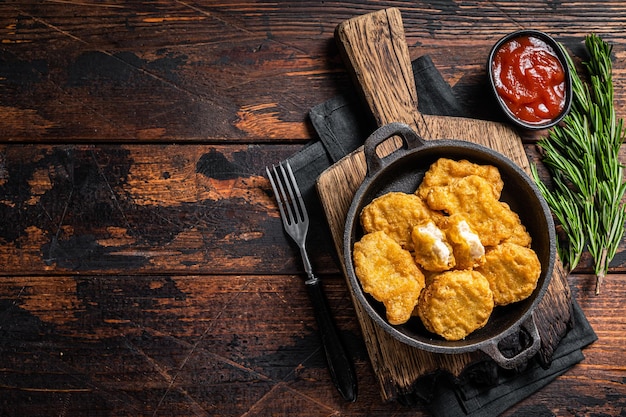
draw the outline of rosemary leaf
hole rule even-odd
[[[591,34],[585,37],[585,45],[589,53],[589,61],[582,63],[588,74],[589,83],[582,82],[570,56],[565,53],[572,76],[573,101],[570,112],[564,119],[562,124],[556,127],[537,143],[543,150],[542,161],[551,173],[553,186],[550,190],[539,178],[536,167],[532,167],[533,176],[565,235],[567,242],[559,242],[559,254],[564,262],[571,270],[576,267],[584,250],[588,250],[594,261],[594,271],[597,277],[596,294],[600,292],[600,286],[624,234],[626,211],[622,202],[626,188],[623,178],[624,168],[618,159],[619,151],[624,139],[624,129],[623,120],[617,118],[613,102],[614,93],[612,79],[611,46],[597,35]]]

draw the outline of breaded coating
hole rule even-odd
[[[419,300],[419,296],[425,285],[424,276],[416,264],[411,254],[405,250],[393,239],[388,236],[382,230],[364,235],[359,242],[354,243],[353,256],[356,274],[364,290],[385,305],[387,319],[391,325],[403,324],[408,321],[414,308]]]
[[[520,301],[530,296],[535,289],[541,273],[541,264],[536,254],[532,249],[512,243],[507,242],[487,251],[485,263],[476,270],[482,273],[489,282],[496,305],[505,305]]]
[[[461,340],[474,331],[484,326],[488,321],[494,307],[493,295],[486,278],[478,272],[469,270],[454,270],[441,273],[435,277],[431,284],[423,291],[417,306],[417,313],[427,330],[440,336],[449,341]]]
[[[431,221],[430,221],[414,227],[411,234],[414,250],[415,261],[425,270],[438,272],[448,270],[455,266],[455,259],[452,248],[447,241],[446,236],[442,230]]]
[[[516,224],[511,231],[511,235],[502,242],[514,243],[518,245],[530,248],[531,247],[532,239],[530,235],[527,231],[525,226],[521,223]],[[508,207],[510,207],[505,203],[501,203]]]
[[[393,325],[403,324],[413,316],[418,316],[427,330],[449,341],[460,340],[486,325],[495,306],[518,302],[530,296],[536,287],[541,271],[541,265],[536,253],[531,249],[531,237],[519,217],[506,202],[500,200],[504,184],[496,166],[474,164],[466,160],[456,161],[441,157],[429,168],[415,193],[390,192],[375,199],[361,211],[360,219],[365,235],[352,247],[356,275],[365,292],[384,304],[388,322]]]
[[[530,238],[516,213],[511,210],[508,204],[501,202],[493,196],[492,187],[488,181],[478,175],[471,175],[459,179],[447,186],[433,187],[427,197],[428,206],[434,210],[441,210],[450,215],[459,214],[465,215],[470,228],[476,232],[480,238],[481,243],[485,246],[495,246],[512,236],[512,231],[516,230],[522,235],[527,235],[528,241]]]
[[[366,234],[377,231],[384,231],[388,236],[392,238],[405,249],[413,251],[413,244],[411,238],[411,232],[414,226],[432,218],[441,215],[433,212],[420,198],[413,194],[398,192],[390,192],[373,200],[362,210],[360,218],[362,226]]]
[[[463,214],[454,214],[447,219],[445,230],[448,241],[452,247],[457,269],[471,269],[478,266],[484,262],[485,258],[485,249],[478,235],[472,230]]]
[[[480,165],[464,160],[457,161],[446,158],[440,158],[430,166],[416,192],[422,199],[426,199],[429,192],[432,187],[447,186],[458,179],[471,175],[476,175],[482,177],[490,183],[494,197],[498,200],[504,184],[497,167],[489,165]]]

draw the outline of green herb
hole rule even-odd
[[[617,158],[624,137],[623,120],[617,119],[613,103],[612,65],[611,60],[612,46],[593,33],[585,38],[585,45],[589,53],[589,61],[583,63],[588,72],[589,84],[584,83],[578,75],[572,60],[566,53],[572,77],[573,97],[571,112],[564,118],[563,124],[554,128],[547,136],[538,142],[543,151],[543,161],[552,175],[552,190],[540,180],[535,166],[531,166],[533,176],[567,238],[565,243],[559,243],[559,256],[572,271],[577,265],[586,247],[593,258],[597,294],[624,233],[625,209],[622,199],[626,190],[623,180],[623,166]]]

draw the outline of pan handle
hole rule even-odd
[[[408,125],[400,122],[394,122],[382,126],[373,132],[366,140],[364,144],[364,153],[367,166],[367,177],[375,174],[391,162],[410,150],[423,146],[426,142]],[[401,138],[403,143],[403,147],[395,150],[392,153],[381,158],[377,152],[377,148],[385,141],[393,136],[397,136]]]
[[[486,346],[481,348],[482,351],[488,355],[501,367],[507,369],[513,369],[523,364],[532,358],[539,350],[541,343],[541,339],[535,322],[534,313],[520,326],[523,328],[529,333],[533,343],[530,346],[514,356],[509,358],[504,356],[497,345],[502,339],[495,340]]]

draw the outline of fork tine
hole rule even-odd
[[[282,164],[279,164],[280,174],[277,169],[274,165],[274,169],[280,190],[282,202],[281,203],[286,209],[288,215],[286,218],[288,225],[294,224],[297,220],[295,210],[293,206],[293,192]]]
[[[266,172],[272,186],[278,205],[283,222],[286,228],[292,229],[288,232],[293,235],[306,235],[306,230],[308,227],[308,214],[299,188],[291,167],[287,161],[272,166],[272,168],[266,167]],[[291,228],[294,226],[301,226],[304,231],[297,232]]]
[[[299,188],[291,167],[288,161],[283,164],[286,165],[289,176],[290,181],[289,181],[295,192],[297,199],[298,200],[294,199],[294,203],[297,203],[298,211],[300,215],[300,221],[308,221],[308,214]]]
[[[272,170],[270,171],[269,167],[266,167],[266,171],[272,187],[277,203],[280,212],[281,218],[284,222],[287,217],[283,207],[284,203],[284,198],[281,192],[283,188],[279,178],[277,170],[275,165],[272,165]],[[278,189],[279,185],[281,190]]]
[[[288,162],[282,163],[281,161],[280,167],[282,178],[289,195],[289,200],[287,200],[291,223],[299,223],[304,221],[304,217],[302,214],[303,205],[301,202],[300,192],[290,166]],[[285,164],[287,168],[285,171]]]
[[[294,214],[292,208],[293,193],[291,189],[287,180],[285,171],[281,163],[278,166],[279,171],[275,165],[274,167],[279,183],[279,185],[283,200],[283,204],[285,205],[288,214],[287,221],[290,225],[294,223]],[[288,192],[290,196],[287,195],[287,191]]]

